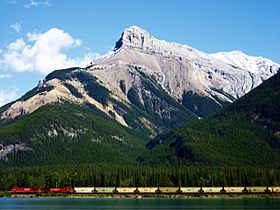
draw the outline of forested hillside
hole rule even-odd
[[[280,138],[279,134],[280,128],[280,93],[279,89],[280,85],[280,74],[277,74],[243,97],[220,112],[212,116],[202,120],[198,120],[186,126],[172,130],[158,136],[147,144],[151,154],[157,154],[156,157],[147,158],[148,162],[164,164],[211,165],[246,166],[252,165],[256,167],[261,166],[268,166],[279,167],[280,151]]]
[[[138,155],[144,148],[145,138],[130,129],[122,126],[92,106],[87,104],[86,108],[69,104],[59,105],[47,105],[42,107],[33,113],[22,118],[15,123],[5,126],[0,129],[0,141],[2,144],[2,154],[0,163],[2,166],[7,165],[29,166],[40,165],[51,165],[71,163],[109,163],[113,164],[118,163],[134,164]],[[8,146],[22,145],[5,155],[4,151],[8,152]]]

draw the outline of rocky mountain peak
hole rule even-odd
[[[141,28],[137,26],[134,25],[130,27],[126,29],[125,29],[120,38],[117,42],[115,46],[115,50],[117,50],[123,46],[125,45],[126,46],[130,47],[143,49],[148,46],[152,44],[152,40],[153,38],[148,32]]]

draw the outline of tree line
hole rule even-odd
[[[0,169],[0,191],[9,191],[13,186],[24,187],[41,187],[41,188],[70,186],[75,187],[87,186],[104,187],[137,187],[141,186],[145,187],[158,186],[174,187],[183,186],[187,187],[200,186],[275,186],[280,185],[280,168],[241,168],[225,167],[221,168],[207,167],[159,167],[137,166],[133,167],[129,166],[113,166],[105,165],[85,164],[83,165],[76,165],[44,166],[22,168],[14,167],[4,169]]]

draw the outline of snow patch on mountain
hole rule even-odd
[[[271,76],[271,74],[275,74],[280,68],[279,64],[276,63],[270,60],[271,59],[264,58],[260,56],[251,56],[247,55],[241,51],[232,51],[230,52],[220,52],[212,54],[209,54],[213,57],[224,62],[232,65],[239,68],[244,69],[256,74],[259,74],[264,80]]]

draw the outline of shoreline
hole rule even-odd
[[[20,193],[16,194],[12,194],[8,192],[0,192],[0,199],[3,198],[280,198],[280,193],[222,193],[224,194],[218,193],[173,193],[175,194],[167,193],[161,193],[157,194],[153,193],[140,193],[136,194],[132,193],[102,193],[98,194],[86,193],[73,193],[65,194],[67,193],[55,194],[44,193],[36,194]]]

